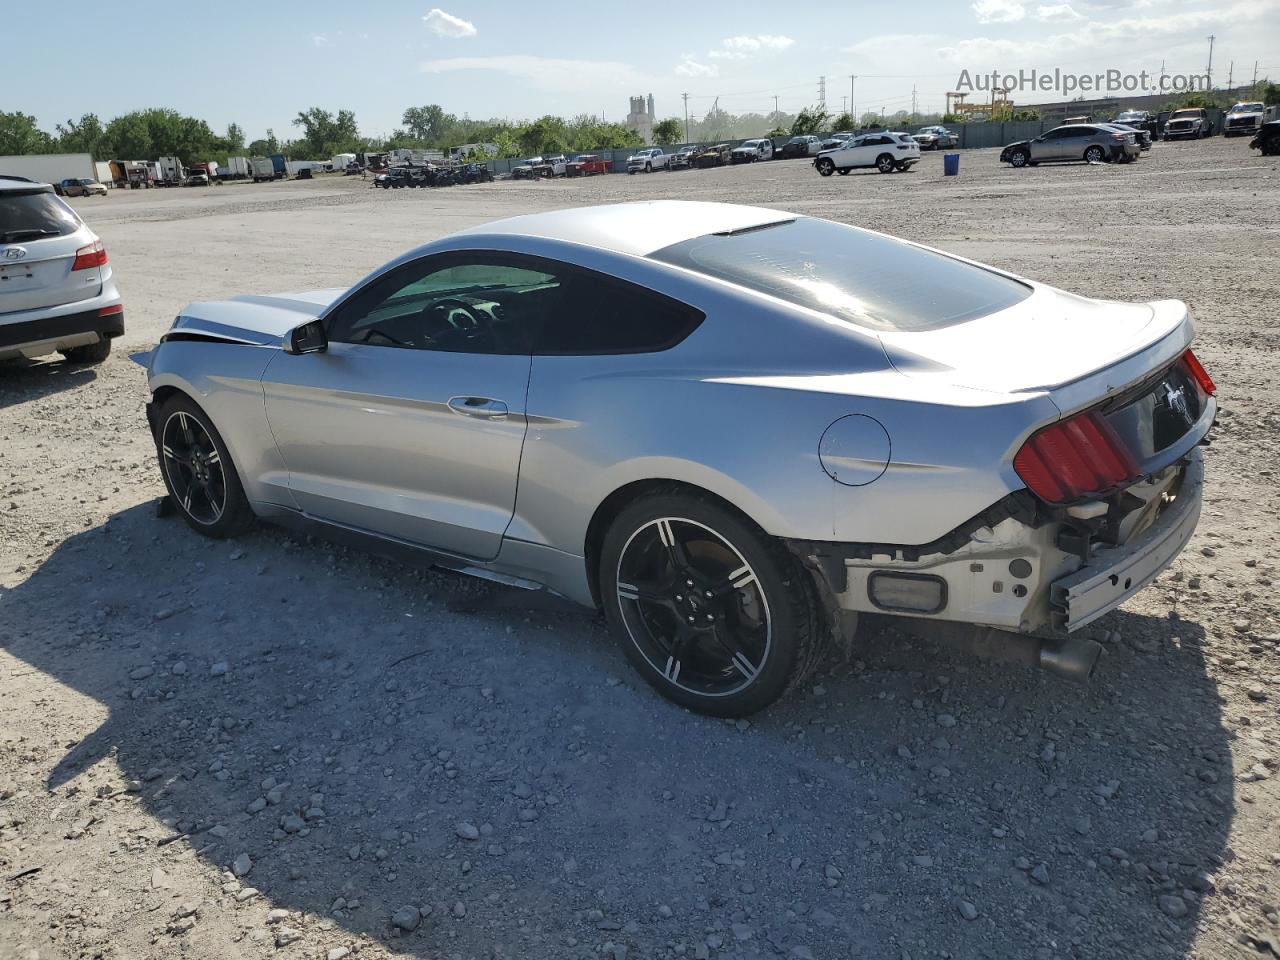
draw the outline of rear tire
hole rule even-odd
[[[599,590],[609,626],[636,670],[663,696],[694,711],[721,717],[741,717],[761,710],[804,681],[825,652],[827,635],[812,578],[783,547],[746,519],[707,497],[676,490],[645,495],[619,513],[604,537],[598,573]]]
[[[876,166],[880,173],[885,174],[892,173],[896,168],[896,164],[892,155],[888,154],[881,154],[876,161]]]
[[[105,337],[100,337],[99,341],[95,343],[59,351],[68,362],[80,364],[96,364],[105,361],[109,356],[111,349],[111,340]]]
[[[1083,158],[1085,162],[1092,163],[1100,163],[1105,161],[1106,157],[1105,152],[1102,147],[1095,145],[1091,145],[1084,153]]]
[[[254,516],[225,443],[205,412],[188,396],[177,392],[162,405],[157,421],[157,455],[163,480],[171,500],[190,527],[206,537],[220,539],[236,536],[252,526]]]

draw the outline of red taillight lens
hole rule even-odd
[[[1139,468],[1132,455],[1103,417],[1095,412],[1087,412],[1042,429],[1028,439],[1014,459],[1015,470],[1032,492],[1049,503],[1062,504],[1107,493],[1128,483],[1138,476]]]
[[[73,271],[100,267],[107,264],[108,258],[104,245],[101,241],[77,249],[72,269]]]
[[[121,314],[123,313],[123,304],[117,304],[99,309],[97,314],[99,317],[103,317]]]
[[[1192,376],[1207,395],[1214,395],[1216,391],[1216,385],[1201,363],[1189,348],[1183,355],[1183,360]]]

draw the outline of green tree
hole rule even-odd
[[[242,128],[237,123],[229,123],[225,135],[222,139],[224,151],[231,155],[242,153],[245,147],[245,136]]]
[[[830,126],[833,131],[852,131],[855,126],[855,119],[846,111],[839,115],[832,121]]]
[[[402,120],[408,132],[414,139],[425,142],[438,142],[444,135],[447,128],[457,123],[457,118],[450,114],[446,114],[442,107],[436,104],[430,104],[425,106],[408,108],[403,112]]]
[[[304,137],[293,145],[293,149],[314,158],[328,157],[345,150],[362,146],[354,112],[340,109],[335,115],[316,106],[298,114],[292,124],[303,128]]]
[[[1263,100],[1264,104],[1268,106],[1273,106],[1280,105],[1280,84],[1273,83],[1263,80],[1259,85],[1258,97]]]
[[[658,145],[667,146],[680,142],[684,132],[681,121],[675,118],[667,118],[654,125],[652,132],[653,142]]]
[[[953,113],[944,113],[939,122],[944,125],[950,125],[961,124],[965,122],[964,118],[961,114]]]
[[[861,128],[876,127],[883,126],[880,114],[873,111],[868,111],[863,114],[860,124]]]
[[[792,125],[791,132],[792,136],[816,134],[826,128],[831,115],[818,106],[802,109]]]
[[[494,136],[492,141],[498,149],[498,157],[503,158],[517,157],[523,155],[520,146],[511,130],[501,130]]]
[[[89,153],[96,158],[102,159],[110,152],[105,141],[105,131],[98,117],[94,114],[84,114],[79,122],[68,120],[65,126],[61,124],[57,125],[57,138],[56,149],[69,153]]]
[[[0,154],[14,155],[46,152],[52,148],[52,138],[38,127],[36,117],[18,112],[8,113],[0,111]]]
[[[128,160],[148,160],[160,156],[159,152],[153,150],[149,128],[139,112],[133,112],[113,119],[106,127],[106,139],[111,145],[114,158]]]
[[[564,120],[547,114],[525,128],[515,136],[525,153],[531,154],[558,154],[570,149],[568,128]]]

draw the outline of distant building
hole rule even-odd
[[[652,143],[652,135],[655,119],[653,94],[649,93],[647,97],[639,96],[630,96],[630,110],[625,121],[625,126],[636,131],[646,143]]]

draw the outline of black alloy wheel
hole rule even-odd
[[[156,440],[162,475],[170,497],[190,527],[205,535],[220,539],[241,532],[249,526],[253,516],[233,463],[222,439],[201,409],[185,395],[176,394],[163,405],[159,415]]]
[[[671,700],[698,711],[719,716],[742,716],[766,707],[809,673],[821,652],[824,636],[811,577],[777,544],[752,525],[722,507],[697,497],[676,494],[650,496],[623,511],[607,533],[600,558],[599,582],[606,615],[627,656],[649,683]]]

